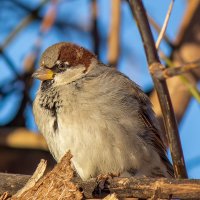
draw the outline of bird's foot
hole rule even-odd
[[[95,188],[97,194],[108,193],[106,192],[107,190],[109,194],[108,185],[109,187],[109,180],[114,179],[112,178],[117,177],[120,175],[118,174],[109,173],[107,174],[102,174],[98,175],[96,179],[97,185],[96,190]]]

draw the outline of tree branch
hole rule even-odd
[[[98,191],[96,187],[97,185],[96,179],[91,179],[88,181],[80,181],[80,179],[74,179],[73,182],[77,184],[79,188],[83,188],[83,193],[86,199],[89,198],[101,198],[105,196],[110,193],[116,193],[118,198],[150,198],[156,195],[156,198],[163,198],[167,199],[171,198],[192,199],[198,199],[200,195],[200,180],[177,179],[155,178],[130,178],[115,178],[107,180],[106,187],[100,192],[102,193],[97,195]],[[12,174],[8,174],[0,173],[0,196],[6,191],[11,195],[16,193],[20,188],[22,188],[31,176],[27,175]]]
[[[156,23],[154,19],[149,15],[148,14],[148,19],[153,28],[157,31],[158,34],[161,30],[160,26]],[[163,38],[168,45],[172,48],[173,48],[173,45],[171,40],[166,34],[166,32],[163,37]]]
[[[169,78],[189,72],[189,71],[197,68],[200,67],[200,60],[196,61],[193,62],[189,63],[188,63],[184,65],[176,67],[173,67],[167,68],[163,70],[156,74],[153,75],[156,76],[157,79],[162,80]]]
[[[164,37],[168,23],[172,9],[173,8],[174,0],[171,0],[171,2],[167,12],[166,17],[164,21],[163,25],[157,40],[156,43],[156,49],[159,49],[159,47],[163,37]]]
[[[172,105],[167,86],[165,80],[160,81],[154,76],[154,72],[156,73],[163,70],[164,67],[161,65],[158,56],[153,38],[147,18],[146,12],[143,5],[141,0],[129,0],[130,7],[133,14],[135,18],[142,38],[145,51],[148,63],[150,70],[154,82],[155,88],[157,92],[162,112],[164,118],[164,122],[168,138],[171,153],[174,167],[175,175],[178,178],[187,178],[187,174],[184,159],[181,145],[177,126]]]
[[[195,0],[191,1],[187,1],[188,5],[187,6],[186,12],[184,16],[182,21],[182,25],[180,26],[179,33],[175,41],[174,49],[170,57],[172,63],[177,66],[181,66],[185,63],[189,63],[200,59],[200,40],[198,36],[200,31],[199,21],[200,11],[200,4],[199,0]],[[195,86],[200,78],[200,68],[197,68],[184,75],[184,79],[187,78],[187,83],[185,85],[180,77],[175,77],[168,80],[167,82],[174,109],[176,116],[177,122],[180,123],[188,105],[190,101],[191,97],[191,90],[192,89],[191,85]],[[164,127],[162,120],[162,113],[158,101],[157,95],[155,89],[151,95],[151,101],[154,107],[156,114],[160,120],[160,124]],[[181,101],[181,106],[179,105]],[[196,94],[195,90],[194,91]]]

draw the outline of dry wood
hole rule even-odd
[[[81,200],[82,198],[82,194],[79,190],[77,186],[71,181],[74,176],[74,172],[71,167],[71,163],[70,160],[72,156],[69,152],[67,152],[60,162],[56,165],[52,171],[48,173],[37,182],[35,184],[33,187],[19,195],[17,198],[14,196],[11,198],[14,200],[20,200],[35,199],[39,200],[48,199],[56,200],[58,199],[62,200],[66,199],[73,200]]]
[[[158,198],[167,199],[170,197],[172,198],[191,199],[198,199],[200,196],[200,180],[176,179],[168,179],[162,178],[158,179],[152,178],[116,178],[112,179],[109,179],[105,189],[101,191],[101,195],[93,192],[97,184],[96,179],[92,179],[88,181],[80,181],[80,179],[74,179],[79,188],[83,189],[84,196],[89,199],[95,199],[102,198],[108,195],[108,193],[115,193],[119,199],[124,198],[150,198],[154,196]],[[4,174],[0,173],[0,180],[1,178],[0,187],[0,196],[7,190],[9,194],[13,194],[25,184],[30,177],[31,176],[22,175]],[[43,182],[44,185],[48,186],[50,182]]]
[[[115,193],[112,194],[107,196],[102,200],[118,200],[118,199]]]

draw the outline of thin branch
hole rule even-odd
[[[198,89],[195,84],[196,83],[194,83],[185,76],[184,75],[180,75],[180,78],[183,83],[188,89],[192,96],[200,103],[200,93]],[[180,70],[178,68],[178,72],[171,72],[172,73],[177,74],[177,76],[179,71],[182,71],[182,73],[187,72],[200,66],[200,60],[197,60],[197,61],[185,64],[184,66],[183,64]],[[173,63],[161,50],[160,53],[160,54],[162,58],[165,62],[170,68],[165,69],[164,71],[167,70],[171,71],[171,70],[173,71],[174,64]]]
[[[173,67],[167,68],[163,70],[156,74],[153,75],[160,80],[168,79],[169,78],[189,72],[189,71],[197,68],[200,67],[200,60],[196,61],[182,65],[183,66]]]
[[[192,1],[187,1],[187,7],[181,23],[182,24],[179,28],[178,33],[178,38],[174,40],[179,42],[173,46],[173,50],[169,60],[173,62],[176,66],[180,66],[184,63],[191,62],[200,58],[198,52],[200,52],[199,39],[198,35],[200,30],[199,22],[200,8],[200,0],[194,0]],[[177,122],[180,123],[188,106],[191,99],[191,94],[192,92],[194,97],[199,92],[195,89],[199,79],[200,79],[200,70],[197,69],[183,75],[187,80],[187,85],[183,84],[182,78],[176,77],[167,81],[168,86],[173,104],[173,106],[176,116]],[[162,119],[162,113],[159,104],[156,91],[154,90],[152,93],[150,98],[161,125],[164,130],[164,125]],[[181,106],[179,105],[181,101]]]
[[[159,33],[160,31],[161,33],[161,28],[160,27],[150,15],[148,15],[148,19],[153,28]],[[173,48],[173,44],[171,40],[167,35],[166,32],[163,37],[163,38],[171,48]]]
[[[121,0],[112,0],[111,20],[110,30],[108,42],[108,62],[110,65],[117,66],[119,54],[120,48],[120,26],[121,10],[120,12],[121,6]]]
[[[155,88],[157,92],[162,111],[163,116],[166,130],[172,157],[174,168],[176,178],[187,178],[187,174],[183,154],[180,139],[176,122],[172,105],[165,79],[161,81],[154,76],[154,73],[151,73],[154,82]],[[129,0],[130,7],[132,12],[135,17],[140,33],[142,38],[145,51],[149,67],[151,72],[158,72],[164,69],[164,68],[160,63],[153,38],[147,18],[145,10],[141,0]]]
[[[163,37],[165,34],[169,20],[173,6],[174,2],[174,0],[171,0],[171,2],[168,9],[164,22],[160,33],[156,42],[156,49],[159,49],[159,47]]]

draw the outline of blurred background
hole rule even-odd
[[[41,54],[48,46],[61,41],[66,41],[78,44],[88,49],[97,54],[100,60],[105,63],[116,66],[118,70],[124,73],[137,83],[150,97],[154,106],[155,111],[160,119],[162,118],[149,72],[141,39],[127,1],[122,0],[13,0],[0,0],[0,172],[6,172],[26,174],[32,174],[41,158],[47,159],[50,169],[55,163],[49,152],[43,137],[39,134],[35,124],[32,112],[32,103],[39,85],[39,81],[31,79],[31,75],[38,66],[38,62]],[[200,121],[200,99],[199,90],[200,68],[182,76],[169,79],[168,83],[179,127],[181,140],[188,173],[190,178],[200,178],[200,135],[198,124]],[[165,36],[160,46],[159,53],[163,63],[168,67],[180,66],[186,63],[196,61],[200,59],[200,26],[199,22],[200,16],[200,9],[199,0],[176,0],[174,5]],[[165,18],[171,0],[160,1],[144,0],[143,1],[147,11],[155,41]]]

